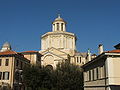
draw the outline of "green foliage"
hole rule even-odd
[[[46,88],[45,88],[41,88],[38,90],[50,90]]]
[[[55,74],[58,74],[56,75],[57,77],[57,85],[56,85],[58,90],[82,90],[83,84],[82,69],[79,67],[75,65],[67,63],[61,63],[63,64],[58,64],[56,71],[55,69]]]
[[[26,86],[30,87],[35,90],[35,89],[39,87],[40,86],[38,86],[41,81],[41,77],[40,79],[39,74],[40,72],[39,67],[35,66],[28,66],[24,68],[23,75],[23,79],[25,83]]]
[[[51,70],[44,67],[41,68],[37,66],[25,67],[23,74],[25,84],[27,87],[31,87],[32,89],[33,90],[83,90],[83,84],[82,69],[79,67],[75,65],[67,63],[60,63],[62,64],[58,64],[56,69],[55,70]]]

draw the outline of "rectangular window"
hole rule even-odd
[[[20,65],[19,64],[19,60],[16,60],[16,66]]]
[[[9,80],[9,72],[3,72],[3,80]]]
[[[96,69],[96,74],[97,80],[99,77],[99,72],[97,67]]]
[[[79,57],[77,57],[77,63],[79,63]]]
[[[94,68],[92,71],[92,76],[93,80],[95,80],[94,75]]]
[[[89,81],[91,81],[91,71],[89,71]]]
[[[0,81],[2,78],[2,72],[0,72]]]
[[[9,59],[6,59],[5,66],[8,66],[9,64]]]
[[[61,29],[63,32],[63,23],[61,23]]]
[[[101,67],[98,67],[98,77],[100,80],[102,76],[101,75]]]
[[[2,59],[0,59],[0,67],[2,64]]]
[[[20,64],[21,70],[23,68],[23,64],[21,60],[21,66]]]
[[[81,56],[80,58],[80,64],[81,62]]]

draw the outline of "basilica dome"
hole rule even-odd
[[[60,17],[60,14],[58,14],[58,16],[54,21],[54,22],[58,21],[65,22],[66,23],[63,18]]]

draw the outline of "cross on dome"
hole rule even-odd
[[[61,14],[58,14],[58,18],[61,18],[60,15]]]

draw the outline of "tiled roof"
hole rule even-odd
[[[16,51],[9,50],[8,51],[0,52],[0,57],[4,56],[8,56],[8,55],[12,56],[16,55],[20,57],[25,58],[23,59],[27,62],[30,62],[28,59],[23,56],[23,54],[15,52]]]
[[[23,53],[35,53],[39,51],[23,51],[25,52],[20,52]]]
[[[116,50],[107,51],[107,53],[120,53],[120,49],[116,49]]]
[[[116,49],[120,49],[120,43],[114,46]]]
[[[0,52],[0,55],[8,55],[19,54],[17,52],[9,50],[9,51]]]
[[[87,53],[76,52],[75,55],[75,56],[79,56],[86,57],[87,55]]]

